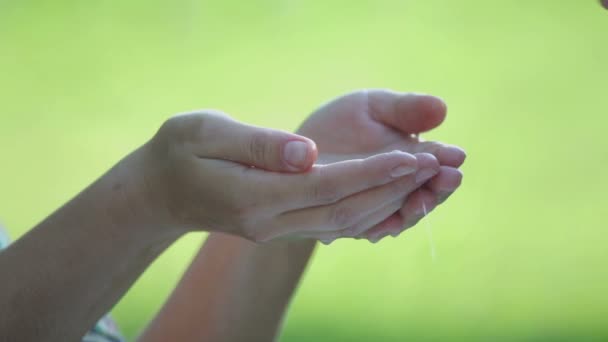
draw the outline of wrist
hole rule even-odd
[[[156,235],[175,234],[179,232],[179,227],[172,221],[167,209],[165,188],[161,165],[147,143],[130,154],[122,160],[102,178],[101,182],[106,183],[105,187],[109,189],[108,213],[114,222],[128,221],[135,229],[145,230],[146,234]]]

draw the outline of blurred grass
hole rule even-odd
[[[608,339],[608,305],[606,264],[608,260],[604,194],[608,191],[608,183],[603,173],[608,165],[606,78],[608,13],[591,0],[473,1],[424,0],[326,1],[315,0],[85,1],[0,0],[0,216],[14,237],[18,237],[152,135],[156,128],[172,113],[203,107],[217,107],[249,123],[293,130],[318,104],[356,88],[382,87],[431,93],[444,97],[451,111],[445,125],[425,137],[462,145],[468,152],[463,188],[425,221],[433,230],[439,258],[433,262],[424,229],[414,230],[376,245],[345,240],[319,249],[293,304],[286,325],[283,341],[337,340],[360,341],[447,340],[527,340],[556,341]],[[201,236],[193,233],[172,247],[151,267],[113,311],[125,334],[132,339],[155,313],[200,244]]]

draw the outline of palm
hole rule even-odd
[[[367,154],[376,153],[399,141],[403,136],[396,131],[372,119],[370,112],[369,102],[365,93],[357,93],[335,100],[319,109],[303,124],[298,133],[307,136],[315,141],[320,151],[322,160],[330,155]]]
[[[441,123],[445,114],[442,101],[431,97],[423,97],[412,95],[404,95],[381,90],[355,92],[332,101],[319,109],[301,126],[298,133],[313,139],[319,148],[321,164],[346,159],[352,159],[353,155],[359,157],[397,149],[411,153],[424,152],[435,153],[440,144],[422,143],[413,135],[434,127]]]

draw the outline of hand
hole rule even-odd
[[[407,176],[415,173],[417,164],[429,163],[419,161],[410,154],[398,151],[381,153],[366,158],[313,166],[317,153],[315,144],[307,138],[285,132],[244,125],[218,112],[202,112],[177,116],[167,121],[152,140],[143,148],[147,156],[145,179],[151,189],[145,197],[155,201],[149,206],[157,209],[158,220],[166,220],[167,224],[185,229],[200,229],[235,234],[257,242],[283,237],[315,236],[312,229],[319,233],[335,232],[350,228],[388,201],[395,201],[419,186],[415,178]]]
[[[433,169],[433,163],[438,161],[441,165],[437,174],[422,186],[396,200],[387,202],[380,208],[370,214],[354,229],[320,235],[324,242],[328,243],[339,237],[366,237],[372,241],[377,241],[389,234],[396,236],[405,229],[414,225],[438,204],[444,201],[457,189],[461,182],[462,174],[457,168],[464,162],[465,156],[464,151],[456,147],[434,142],[423,142],[418,138],[418,134],[433,129],[442,123],[446,114],[446,107],[443,101],[435,97],[422,95],[398,93],[386,90],[364,90],[348,94],[330,102],[319,109],[301,126],[297,133],[309,137],[315,141],[319,150],[319,162],[326,163],[365,157],[388,151],[399,150],[418,155],[419,164],[418,177],[423,177],[423,173]]]

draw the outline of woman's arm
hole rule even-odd
[[[234,184],[226,172],[212,179],[200,171],[211,169],[202,163],[204,155],[190,155],[188,148],[201,148],[186,143],[200,126],[185,118],[179,117],[170,120],[152,140],[125,158],[98,180],[0,254],[0,341],[79,341],[88,329],[116,303],[151,262],[166,248],[183,234],[193,229],[207,228],[205,222],[191,222],[188,210],[192,204],[217,200],[210,188],[229,190]],[[217,123],[228,133],[223,136],[198,136],[200,144],[212,150],[214,161],[222,157],[252,165],[267,165],[290,172],[308,170],[314,161],[314,156],[306,153],[286,161],[281,154],[281,147],[288,141],[307,141],[293,134],[247,126],[227,118]],[[230,210],[235,202],[226,202],[224,212],[215,212],[214,221],[234,219]],[[194,186],[204,190],[188,203],[171,201],[176,198],[183,199]],[[230,167],[234,173],[247,168],[238,164],[225,162],[224,167]],[[194,208],[197,214],[208,208]],[[181,173],[177,180],[175,173]]]
[[[78,341],[98,319],[114,305],[149,264],[169,245],[179,237],[181,233],[158,224],[158,211],[142,199],[155,195],[134,170],[141,170],[146,162],[142,148],[123,160],[100,179],[0,254],[1,279],[0,284],[0,341]]]
[[[282,241],[263,244],[256,244],[241,238],[212,232],[168,301],[155,319],[139,339],[140,342],[169,341],[273,341],[280,331],[282,319],[290,300],[314,248],[315,242],[307,240],[290,242]]]
[[[0,340],[21,341],[77,341],[124,293],[150,263],[179,236],[191,230],[204,230],[234,234],[259,242],[281,237],[313,235],[346,229],[366,218],[367,211],[411,191],[418,162],[414,156],[399,152],[383,153],[364,159],[312,167],[317,152],[312,142],[306,138],[289,133],[245,125],[216,112],[199,112],[175,117],[167,121],[151,141],[127,157],[100,179],[6,250],[0,253],[0,309]],[[237,287],[258,284],[232,284]],[[308,171],[299,175],[288,172]],[[268,172],[268,168],[285,173]]]

